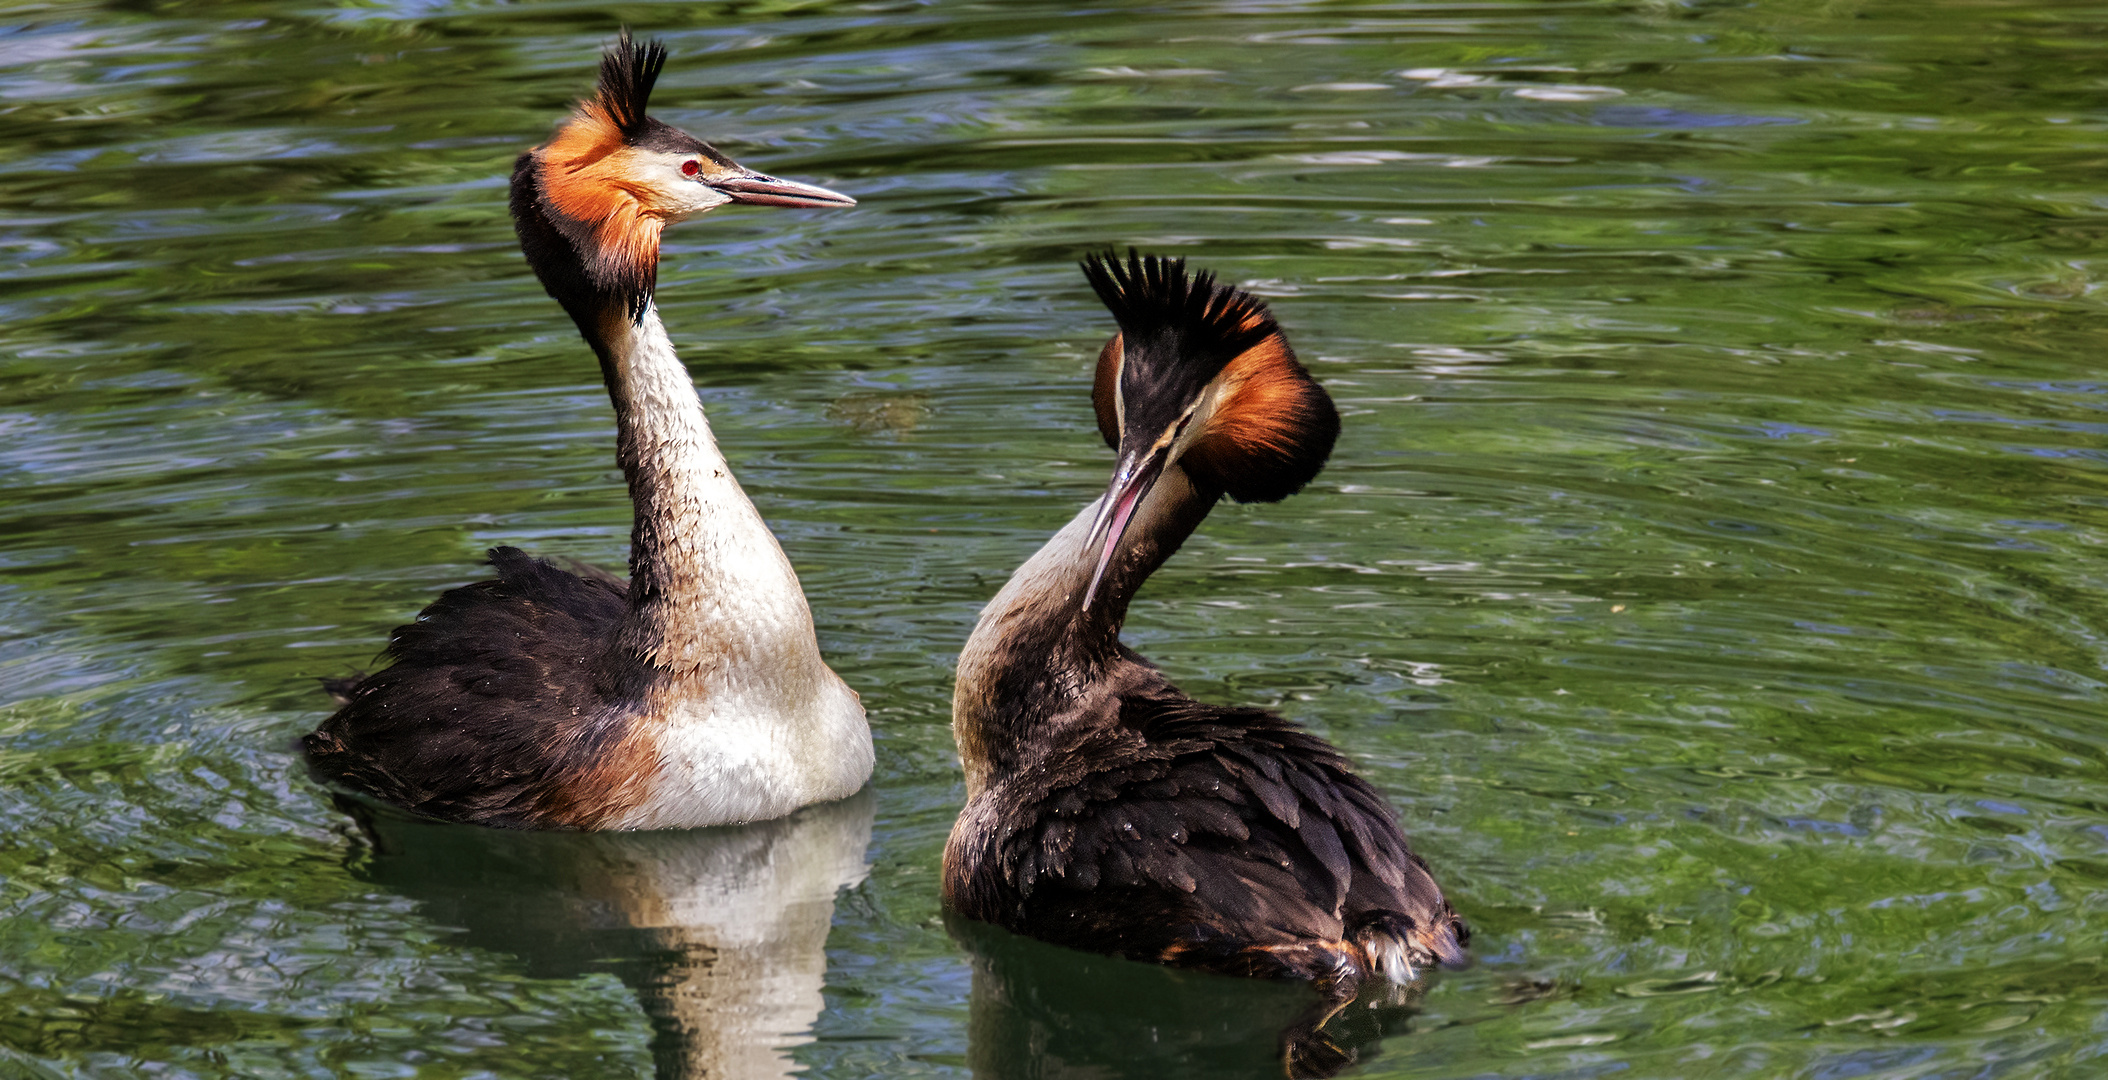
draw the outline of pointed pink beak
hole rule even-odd
[[[1156,447],[1119,467],[1102,503],[1091,536],[1102,539],[1094,573],[1083,597],[1082,610],[1088,610],[1136,510],[1160,476],[1168,456],[1168,448]]]
[[[857,205],[855,199],[819,186],[781,179],[758,173],[748,174],[711,182],[710,186],[728,196],[736,203],[769,206],[799,208],[849,207]]]

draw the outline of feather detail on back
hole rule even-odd
[[[1346,962],[1359,974],[1410,973],[1413,964],[1461,961],[1462,926],[1420,859],[1410,852],[1388,803],[1328,744],[1269,711],[1203,705],[1159,681],[1155,690],[1123,698],[1116,726],[1073,726],[1034,763],[994,783],[977,804],[995,809],[992,818],[955,831],[945,879],[946,899],[962,913],[1049,941],[1140,959],[1242,974],[1320,979]]]
[[[589,828],[626,810],[641,793],[630,783],[606,783],[611,774],[648,775],[649,746],[637,745],[637,730],[595,685],[600,660],[628,606],[623,581],[596,569],[577,574],[504,546],[489,553],[498,578],[449,590],[391,636],[386,654],[394,663],[350,685],[345,705],[303,740],[312,767],[322,779],[365,791],[414,812],[489,825],[542,828]]]

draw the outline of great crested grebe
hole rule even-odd
[[[984,610],[960,657],[952,720],[969,790],[944,854],[943,898],[959,914],[1049,942],[1139,960],[1234,974],[1312,980],[1331,1001],[1351,1000],[1363,980],[1380,978],[1402,988],[1424,964],[1462,962],[1468,932],[1399,828],[1393,808],[1326,742],[1267,710],[1200,704],[1117,640],[1131,597],[1226,495],[1241,501],[1277,501],[1301,489],[1326,462],[1339,429],[1331,399],[1298,361],[1262,301],[1201,275],[1189,279],[1181,260],[1130,255],[1089,259],[1083,270],[1120,327],[1099,356],[1093,398],[1100,433],[1117,454],[1111,486],[1026,562]]]
[[[860,700],[822,661],[797,575],[715,444],[694,387],[653,304],[660,236],[666,225],[729,203],[808,208],[855,205],[846,195],[746,170],[710,146],[645,114],[667,53],[657,42],[638,44],[626,32],[602,59],[598,89],[548,141],[517,159],[509,204],[523,252],[548,293],[566,309],[599,359],[616,415],[618,456],[635,507],[629,581],[589,568],[563,569],[504,546],[489,553],[498,578],[448,591],[390,637],[386,669],[329,686],[344,705],[302,741],[314,770],[325,779],[425,815],[505,827],[633,830],[694,827],[772,818],[857,792],[872,773],[873,748]]]

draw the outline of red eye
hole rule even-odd
[[[692,159],[683,162],[681,169],[684,176],[693,177],[698,175],[701,170],[698,162]]]

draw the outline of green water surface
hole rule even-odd
[[[2108,379],[2097,373],[2108,337],[2108,7],[2084,3],[1867,0],[1377,3],[504,3],[497,0],[53,0],[0,6],[0,1077],[585,1077],[650,1075],[656,1034],[630,974],[654,946],[626,936],[489,932],[438,869],[516,857],[473,829],[390,854],[330,803],[287,749],[328,707],[313,680],[368,666],[385,634],[500,543],[620,567],[630,524],[596,365],[519,257],[503,207],[508,165],[588,89],[597,51],[625,23],[662,36],[675,55],[653,110],[755,167],[855,194],[850,212],[723,211],[668,233],[660,301],[730,459],[802,574],[828,658],[868,705],[879,752],[868,874],[835,902],[820,1016],[791,1057],[813,1077],[1278,1075],[1261,1015],[1284,991],[977,941],[942,920],[935,867],[963,788],[948,729],[951,664],[979,609],[1016,564],[1103,486],[1110,462],[1088,414],[1088,364],[1111,325],[1072,263],[1110,243],[1180,254],[1265,296],[1346,417],[1333,463],[1303,495],[1275,506],[1223,506],[1135,603],[1127,639],[1202,699],[1275,707],[1338,742],[1387,795],[1476,935],[1474,968],[1436,975],[1409,1015],[1359,1008],[1334,1023],[1375,1077],[2051,1077],[2108,1075]],[[505,894],[556,912],[575,899],[528,854]]]

